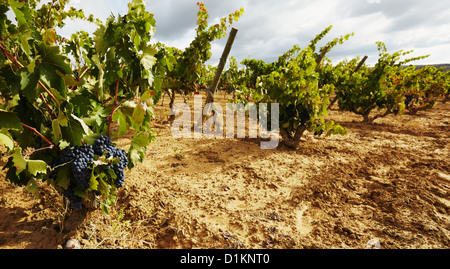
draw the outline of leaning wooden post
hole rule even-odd
[[[213,81],[209,89],[208,88],[206,89],[207,93],[207,97],[206,104],[215,102],[214,101],[214,93],[219,83],[221,75],[225,66],[228,56],[235,38],[238,30],[236,28],[232,28],[231,32],[222,55]]]
[[[360,62],[356,68],[352,73],[352,74],[358,72],[361,68],[365,62],[368,58],[368,56],[365,56]]]
[[[207,97],[206,100],[206,104],[214,103],[214,93],[219,83],[221,75],[225,66],[228,56],[235,38],[238,30],[234,28],[232,28],[231,32],[222,55],[217,69],[215,75],[214,79],[210,87],[211,88],[206,88]],[[202,123],[205,123],[205,121],[207,117],[203,113],[202,118]]]
[[[321,52],[321,53],[316,60],[316,64],[319,66],[326,54],[329,51],[329,47],[328,46],[324,48]]]

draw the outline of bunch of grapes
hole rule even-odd
[[[120,162],[109,166],[114,172],[117,176],[115,183],[116,187],[120,188],[124,186],[123,185],[125,179],[124,174],[124,170],[128,165],[128,161],[126,152],[124,150],[117,148],[112,144],[111,139],[107,136],[103,135],[95,141],[93,146],[94,154],[101,156],[105,154],[107,158],[113,157],[114,158],[119,158]]]
[[[118,189],[122,187],[125,179],[124,174],[124,170],[128,165],[127,153],[123,150],[115,147],[108,136],[104,136],[104,135],[95,140],[93,146],[86,144],[81,146],[69,147],[64,148],[59,157],[53,165],[54,168],[49,178],[56,179],[57,177],[58,171],[66,164],[70,165],[73,179],[70,183],[69,187],[65,190],[64,195],[70,202],[72,208],[76,210],[81,209],[82,205],[82,198],[75,194],[75,188],[84,191],[88,189],[90,185],[90,180],[92,172],[92,165],[95,155],[100,156],[105,155],[106,158],[119,158],[120,162],[118,163],[109,165],[108,167],[113,170],[117,177],[114,183]]]
[[[82,200],[79,196],[74,193],[75,188],[80,188],[78,189],[84,190],[88,189],[90,184],[90,177],[92,170],[90,166],[94,158],[94,151],[90,145],[85,144],[81,146],[69,147],[64,148],[64,149],[58,160],[54,163],[53,167],[55,168],[50,175],[51,178],[56,179],[58,172],[63,164],[70,164],[70,166],[74,181],[74,182],[71,181],[69,186],[64,193],[65,197],[69,199],[72,208],[77,209],[81,209],[81,204]]]
[[[72,173],[76,184],[80,189],[85,190],[89,188],[90,176],[92,171],[89,167],[89,164],[93,162],[94,156],[94,152],[91,146],[86,144],[80,147],[76,147],[72,149],[72,155],[76,155],[71,164]]]
[[[82,198],[74,193],[74,185],[72,184],[65,190],[64,195],[69,201],[71,207],[76,210],[80,210],[82,207]]]

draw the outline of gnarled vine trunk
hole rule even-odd
[[[293,137],[291,135],[285,128],[280,128],[280,133],[283,139],[283,141],[288,147],[296,149],[298,146],[300,142],[300,140],[303,134],[306,130],[306,126],[302,124],[303,125],[298,126],[298,127]]]

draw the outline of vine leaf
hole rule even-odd
[[[72,114],[69,118],[67,127],[62,127],[61,129],[64,139],[72,145],[79,146],[81,146],[82,142],[83,136],[90,133],[91,132],[89,128],[84,122],[84,121]]]
[[[13,163],[16,168],[16,172],[19,173],[26,169],[27,167],[27,162],[23,156],[22,155],[22,148],[18,147],[19,148],[15,148],[15,149],[12,155],[11,155]]]
[[[82,127],[85,134],[90,135],[92,132],[88,126],[84,121],[73,114],[70,116],[75,120],[79,122],[81,127]]]
[[[122,136],[128,132],[129,128],[129,126],[126,115],[121,112],[121,110],[117,110],[113,117],[113,120],[117,121],[117,122],[119,126],[119,137]]]
[[[30,73],[26,68],[22,68],[20,73],[21,77],[21,90],[24,91],[26,97],[30,100],[35,100],[39,92],[35,90],[37,86],[40,78],[40,74],[38,72],[36,73]]]
[[[28,41],[28,40],[31,36],[31,31],[26,31],[22,33],[20,37],[21,42],[21,46],[23,49],[25,53],[29,58],[31,54],[31,52],[30,47]]]
[[[90,179],[90,184],[89,188],[92,190],[96,190],[94,191],[98,190],[98,188],[99,182],[97,181],[95,176],[94,173],[92,173]]]
[[[141,61],[141,63],[145,70],[144,69],[147,78],[150,85],[152,85],[153,81],[153,75],[151,71],[157,59],[154,56],[157,52],[155,48],[154,47],[150,45],[143,49],[143,55]]]
[[[0,129],[3,128],[15,130],[20,131],[24,130],[23,129],[23,128],[20,120],[15,112],[10,112],[0,111]]]
[[[3,130],[0,131],[0,143],[1,143],[10,150],[12,150],[14,147],[14,141],[11,136],[7,131],[3,129]]]
[[[143,107],[138,105],[139,106],[136,106],[133,112],[132,118],[134,122],[135,125],[138,125],[135,127],[141,126],[145,118],[146,112]]]
[[[28,172],[34,176],[37,176],[38,173],[42,173],[45,174],[47,170],[47,163],[41,160],[28,160],[27,163],[27,168]]]
[[[33,178],[32,178],[28,181],[27,186],[27,188],[28,192],[34,196],[34,197],[38,198],[39,196],[39,192],[36,180]]]
[[[157,51],[153,46],[149,45],[143,49],[143,53],[141,61],[141,63],[146,70],[151,70],[157,59],[153,56],[157,53]]]
[[[59,47],[57,46],[48,46],[43,42],[41,42],[36,45],[37,52],[40,57],[36,63],[35,71],[40,73],[40,78],[54,89],[58,89],[61,96],[65,97],[66,93],[64,89],[65,89],[65,78],[61,76],[72,74],[72,70],[70,66],[67,62],[68,58],[60,54]]]
[[[43,58],[39,60],[42,65],[50,65],[63,74],[71,74],[72,70],[70,66],[67,62],[68,60],[69,59],[61,54],[58,46],[49,46],[42,42],[41,42],[37,44],[36,48],[39,55]]]
[[[45,174],[47,170],[47,163],[41,160],[28,160],[23,157],[22,152],[22,148],[18,147],[14,151],[12,155],[11,155],[13,163],[16,168],[17,173],[19,173],[25,170],[27,170],[31,175],[36,176],[40,173],[44,173]]]
[[[56,185],[66,189],[69,187],[70,183],[70,179],[72,174],[71,169],[69,165],[64,165],[58,170],[56,180]]]
[[[103,55],[105,54],[109,47],[104,38],[105,34],[106,28],[104,25],[100,25],[99,27],[94,33],[95,48],[98,53],[98,55]]]
[[[9,3],[12,9],[15,14],[18,24],[19,28],[24,28],[22,27],[28,28],[29,22],[28,22],[31,18],[29,11],[25,8],[29,7],[24,3],[26,2],[19,2],[14,0],[10,0]]]
[[[53,137],[55,142],[59,142],[62,138],[62,134],[60,126],[60,121],[57,119],[53,120],[52,123]]]
[[[152,141],[153,137],[145,132],[141,131],[135,134],[131,143],[129,151],[129,158],[131,161],[129,164],[129,168],[131,168],[135,166],[135,165],[143,160],[145,154],[146,148],[150,143]]]

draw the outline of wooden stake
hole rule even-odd
[[[368,58],[368,56],[365,56],[360,62],[356,68],[352,73],[354,73],[358,72],[363,65],[364,63]]]
[[[322,61],[329,49],[328,45],[327,47],[326,47],[322,50],[320,55],[319,56],[316,60],[317,65],[319,65]]]
[[[213,81],[209,89],[208,88],[206,89],[207,93],[207,97],[206,104],[214,102],[214,93],[219,83],[221,75],[225,66],[228,56],[235,38],[238,30],[236,28],[232,28],[229,37],[222,55]]]
[[[210,87],[211,88],[206,88],[206,90],[207,96],[205,105],[214,102],[214,94],[219,83],[221,75],[225,66],[228,56],[235,38],[238,30],[236,28],[232,28],[231,32],[225,47],[222,55],[213,81]],[[208,117],[203,114],[202,117],[202,125],[204,124]],[[213,114],[210,116],[214,116],[214,112]]]

